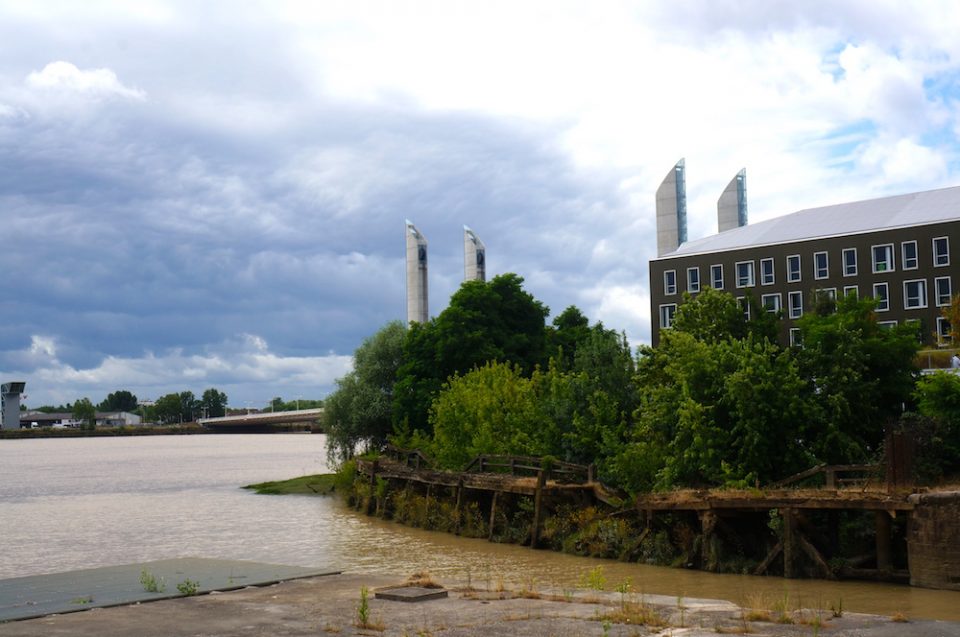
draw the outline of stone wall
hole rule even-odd
[[[908,547],[910,578],[911,585],[939,589],[960,590],[960,491],[912,495],[911,500],[916,506],[910,517],[908,528]]]

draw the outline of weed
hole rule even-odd
[[[904,613],[898,611],[890,617],[890,621],[897,623],[906,623],[909,621],[907,617]]]
[[[366,586],[362,586],[360,590],[360,602],[357,608],[357,620],[355,624],[358,628],[369,629],[379,631],[383,631],[385,627],[382,622],[372,620],[370,616],[369,599],[369,590]]]
[[[414,586],[424,588],[442,588],[442,586],[434,580],[428,571],[417,571],[410,575],[407,579],[404,585],[409,586]]]
[[[328,624],[324,626],[323,631],[327,633],[338,634],[343,630],[339,627],[331,625],[333,624]]]
[[[607,637],[613,624],[608,620],[602,620],[601,625],[603,632],[603,637]]]
[[[583,574],[580,579],[580,587],[594,590],[603,591],[606,585],[606,580],[602,566],[598,566]]]
[[[145,592],[152,593],[159,593],[164,592],[166,587],[164,579],[161,577],[157,577],[145,569],[142,569],[139,580]]]
[[[83,605],[92,603],[94,601],[92,596],[87,596],[85,597],[80,597],[72,599],[70,603],[75,604]]]
[[[199,582],[187,579],[177,584],[176,588],[182,595],[189,596],[196,595],[199,591]]]
[[[835,603],[831,602],[830,609],[834,618],[841,618],[843,615],[843,608],[842,597]]]
[[[620,583],[614,588],[620,595],[621,609],[625,608],[626,604],[626,597],[630,590],[632,586],[632,582],[630,578],[628,578]]]

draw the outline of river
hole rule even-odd
[[[842,601],[844,610],[890,615],[898,611],[911,618],[960,620],[960,593],[871,583],[786,580],[780,578],[724,575],[584,558],[419,530],[357,514],[333,498],[301,496],[261,496],[239,488],[243,484],[326,472],[323,435],[278,434],[274,435],[224,435],[8,440],[0,441],[0,538],[4,546],[0,567],[0,579],[69,570],[187,556],[261,561],[357,572],[409,573],[424,569],[439,577],[471,579],[475,586],[496,586],[500,581],[537,586],[575,587],[583,574],[601,564],[609,588],[630,579],[634,591],[691,597],[723,598],[742,603],[758,596],[770,601],[788,595],[792,603],[825,608]]]

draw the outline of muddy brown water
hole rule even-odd
[[[571,588],[580,584],[586,573],[600,565],[608,591],[629,580],[633,592],[724,599],[747,605],[759,600],[769,605],[786,598],[789,605],[824,609],[841,604],[846,611],[960,621],[960,593],[895,585],[727,575],[584,558],[420,530],[358,514],[332,498],[261,496],[237,488],[242,484],[326,472],[323,435],[279,434],[0,441],[0,534],[7,548],[0,564],[0,578],[188,556],[250,560],[337,569],[353,572],[408,574],[423,569],[442,579],[470,580],[474,586],[495,588],[501,585]]]

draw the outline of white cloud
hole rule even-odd
[[[236,389],[245,397],[257,397],[267,401],[270,397],[295,392],[312,397],[320,397],[329,392],[336,380],[352,369],[352,357],[332,354],[321,356],[283,356],[273,353],[264,339],[254,334],[242,334],[238,338],[190,355],[179,348],[159,354],[148,352],[140,356],[108,356],[92,367],[75,367],[58,358],[55,338],[34,335],[27,351],[9,353],[10,357],[25,365],[24,369],[3,372],[7,377],[25,380],[28,384],[31,405],[67,402],[86,395],[98,402],[109,391],[128,388],[142,398],[189,390],[199,395],[205,388],[214,386],[229,393]]]
[[[90,95],[105,96],[113,95],[136,100],[144,100],[146,96],[145,92],[139,89],[128,88],[119,80],[115,72],[107,68],[83,70],[71,63],[63,61],[55,61],[46,65],[43,70],[31,72],[25,79],[27,86],[36,89],[72,92]]]

